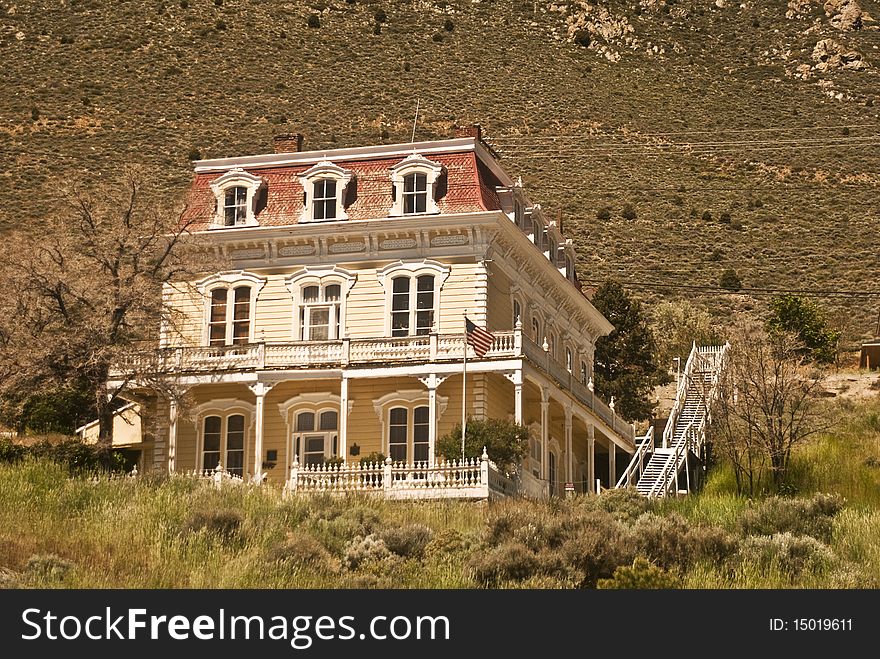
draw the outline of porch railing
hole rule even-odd
[[[494,464],[490,462],[485,449],[481,458],[447,461],[430,465],[426,462],[411,464],[393,462],[389,457],[383,463],[301,465],[295,461],[291,468],[286,490],[291,494],[307,493],[349,493],[364,492],[380,494],[389,499],[434,499],[447,498],[470,499],[485,499],[496,496],[512,496],[519,493],[519,489],[514,481],[500,472]]]

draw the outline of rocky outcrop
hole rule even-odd
[[[818,71],[826,72],[840,69],[863,70],[869,67],[868,63],[864,60],[861,54],[854,50],[850,50],[832,39],[821,39],[815,46],[812,53],[812,60],[817,63],[812,68]]]
[[[842,30],[856,30],[862,28],[864,20],[872,20],[870,16],[863,10],[856,0],[825,0],[823,7],[826,14],[830,19],[831,24],[835,27]]]

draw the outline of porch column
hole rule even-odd
[[[591,423],[587,423],[587,478],[588,484],[587,491],[591,493],[595,493],[595,426]]]
[[[615,485],[617,480],[616,473],[616,446],[613,441],[609,441],[609,452],[608,456],[609,474],[609,488],[613,488]]]
[[[572,430],[572,409],[570,405],[565,405],[565,433],[566,483],[573,483],[574,469],[573,471]]]
[[[169,411],[169,427],[168,450],[168,469],[169,473],[174,473],[176,466],[177,423],[178,419],[178,408],[176,400],[170,398]]]
[[[523,425],[523,389],[522,370],[516,370],[513,377],[514,387],[514,421],[518,424]]]
[[[544,483],[548,482],[549,476],[549,392],[546,387],[542,387],[541,392],[541,478]]]
[[[339,432],[339,457],[342,457],[343,463],[347,463],[348,459],[347,436],[348,393],[348,386],[349,380],[343,372],[340,388]]]
[[[437,435],[438,409],[437,411],[437,398],[436,394],[437,378],[433,373],[429,379],[428,389],[429,405],[428,464],[432,468],[435,463],[435,451]]]
[[[249,387],[256,397],[255,416],[254,462],[253,465],[253,480],[258,483],[262,481],[263,449],[264,419],[264,407],[265,395],[271,390],[272,386],[266,383],[258,382]]]

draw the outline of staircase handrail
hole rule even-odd
[[[669,446],[669,440],[673,438],[675,425],[686,395],[693,368],[694,359],[698,352],[696,342],[694,342],[684,369],[682,371],[676,392],[676,398],[668,418],[662,437],[662,446],[665,448]]]
[[[687,438],[693,430],[694,421],[690,421],[682,434],[682,441],[677,442],[673,447],[673,451],[669,455],[657,479],[648,494],[649,498],[661,496],[659,490],[665,495],[669,490],[669,486],[677,480],[677,475],[680,468],[680,463],[684,461],[685,453],[687,449],[688,442]]]
[[[637,443],[637,448],[626,469],[616,484],[615,488],[627,487],[631,487],[633,477],[637,471],[640,475],[644,467],[644,457],[654,450],[654,428],[652,425],[643,437]]]

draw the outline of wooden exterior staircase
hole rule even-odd
[[[617,483],[615,487],[636,487],[639,492],[648,497],[663,497],[672,494],[688,494],[695,484],[691,482],[691,461],[695,459],[701,461],[705,459],[706,436],[712,405],[718,394],[720,376],[725,366],[725,360],[729,344],[721,346],[698,346],[694,344],[680,379],[674,404],[664,430],[660,446],[657,446],[652,427],[645,436],[636,439],[637,449],[628,467]]]

